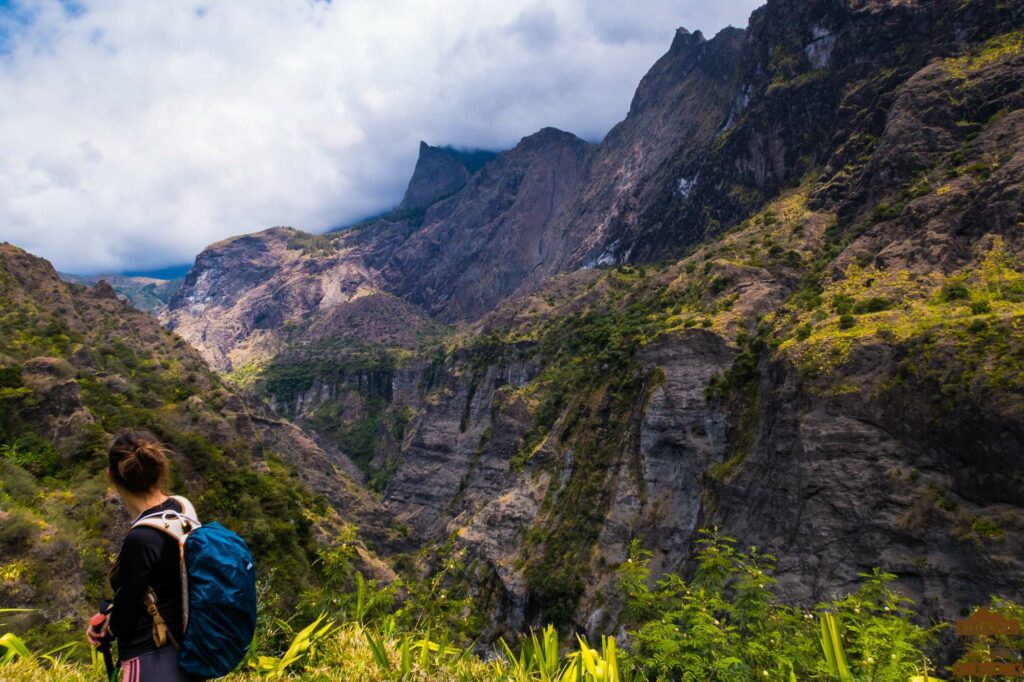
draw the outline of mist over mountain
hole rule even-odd
[[[519,0],[471,5],[456,0],[402,1],[386,6],[310,0],[252,0],[244,5],[220,0],[164,6],[93,0],[15,0],[0,4],[0,89],[9,94],[0,106],[0,237],[51,260],[60,271],[87,273],[145,270],[190,261],[205,244],[264,226],[292,224],[317,233],[380,213],[398,202],[416,160],[418,141],[500,150],[543,125],[556,125],[599,140],[622,115],[636,81],[659,52],[680,16],[708,30],[743,22],[759,1],[640,0],[631,11],[621,12],[602,0]]]

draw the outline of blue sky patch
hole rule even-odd
[[[11,52],[13,42],[17,34],[29,28],[36,20],[37,12],[22,0],[0,0],[0,54],[6,54]],[[85,14],[86,8],[84,4],[77,0],[59,0],[67,18],[75,19]]]

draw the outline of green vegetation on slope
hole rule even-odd
[[[413,356],[412,352],[402,348],[354,347],[328,339],[310,344],[293,353],[278,357],[254,374],[253,381],[258,383],[260,393],[271,396],[279,412],[293,419],[300,418],[311,428],[334,443],[367,475],[372,488],[380,490],[386,482],[388,472],[375,469],[371,464],[381,442],[387,437],[400,443],[404,435],[404,428],[410,417],[407,407],[392,404],[392,383],[396,372]],[[327,392],[314,396],[312,407],[302,406],[302,399],[315,386],[321,386]]]
[[[827,384],[850,359],[855,349],[872,343],[901,347],[899,364],[894,376],[886,378],[888,387],[905,380],[936,382],[942,395],[954,402],[984,391],[1024,392],[1024,270],[1007,251],[1002,239],[996,236],[972,263],[946,276],[938,272],[918,276],[904,270],[885,270],[849,266],[842,279],[829,283],[807,304],[783,307],[767,316],[779,352],[790,358],[814,383]],[[852,384],[838,384],[829,390],[860,390]]]
[[[598,645],[578,636],[574,642],[562,641],[550,626],[510,643],[499,639],[487,661],[437,619],[440,597],[429,583],[408,585],[409,598],[395,611],[390,592],[349,572],[345,604],[332,603],[314,619],[270,619],[264,611],[254,648],[240,670],[226,679],[243,680],[288,677],[312,680],[400,680],[524,682],[633,682],[663,680],[773,680],[922,681],[940,673],[929,661],[927,651],[948,623],[925,628],[913,623],[913,604],[889,587],[894,576],[876,570],[863,576],[858,591],[808,610],[781,604],[773,594],[773,556],[738,550],[732,540],[707,529],[699,544],[696,571],[691,581],[670,573],[651,585],[647,555],[634,545],[631,558],[619,568],[617,591],[624,600],[628,633],[623,644],[605,636]],[[66,650],[46,658],[8,634],[0,642],[7,653],[0,661],[6,680],[100,680],[100,662],[77,663],[79,651]],[[980,638],[963,654],[967,658],[1004,649],[1019,651],[1024,642],[1020,634]],[[1024,610],[1014,603],[995,600],[989,607],[1009,617],[1020,618]],[[349,567],[343,558],[335,567],[344,572]]]
[[[595,542],[606,517],[615,487],[612,477],[622,475],[615,462],[637,449],[638,421],[650,396],[662,380],[661,372],[644,366],[639,357],[644,348],[666,334],[687,334],[707,330],[740,344],[753,314],[746,301],[768,267],[782,273],[796,272],[811,256],[828,218],[806,209],[806,196],[814,178],[809,178],[721,239],[709,243],[678,263],[656,266],[619,266],[602,271],[582,280],[555,281],[519,305],[530,314],[516,316],[512,324],[498,324],[453,350],[451,354],[466,352],[477,374],[503,359],[528,360],[539,367],[536,377],[522,387],[504,386],[494,395],[496,411],[525,407],[533,420],[509,466],[515,471],[550,472],[549,486],[536,523],[526,532],[519,566],[530,588],[531,606],[546,619],[561,625],[571,623],[588,575],[592,574]],[[756,376],[757,356],[751,356],[746,366]],[[564,477],[556,473],[567,468],[571,473]]]
[[[294,601],[296,592],[316,581],[314,542],[315,526],[329,513],[325,502],[309,492],[279,455],[235,430],[232,414],[245,409],[191,349],[148,317],[115,300],[60,282],[44,262],[5,246],[0,261],[0,600],[9,606],[48,604],[44,611],[17,616],[34,644],[54,641],[79,628],[81,615],[108,593],[107,574],[127,520],[111,497],[103,472],[110,435],[124,428],[150,428],[175,451],[172,490],[186,490],[203,516],[216,518],[240,532],[253,548],[262,574],[274,569],[281,578],[283,603]]]
[[[411,408],[391,394],[396,377],[412,362],[435,350],[449,332],[447,328],[388,295],[379,294],[373,303],[361,309],[365,316],[357,315],[328,336],[319,336],[302,323],[287,323],[283,328],[287,349],[268,360],[257,361],[228,373],[226,380],[232,385],[268,399],[278,413],[315,432],[347,455],[364,473],[371,489],[382,490],[392,472],[391,462],[380,463],[381,445],[403,441],[405,427],[413,416]],[[375,337],[376,343],[366,339],[386,317],[386,326],[402,318],[403,334]]]

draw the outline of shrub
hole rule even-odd
[[[705,528],[698,543],[696,572],[690,582],[670,573],[650,587],[648,562],[652,556],[633,542],[629,559],[618,569],[619,587],[626,601],[625,618],[630,627],[631,659],[647,679],[774,679],[832,679],[819,623],[825,619],[833,625],[833,649],[873,680],[905,680],[929,667],[923,651],[934,642],[936,630],[922,628],[912,623],[911,602],[888,587],[896,576],[878,571],[860,575],[863,583],[856,593],[834,602],[817,606],[817,615],[778,602],[773,592],[775,557],[755,551],[740,552],[732,539]]]
[[[884,311],[890,309],[893,305],[893,301],[886,297],[877,296],[857,301],[852,308],[853,314],[866,314]]]
[[[979,334],[987,330],[988,326],[988,322],[982,318],[978,320],[973,320],[968,324],[967,331],[973,334]]]
[[[1003,282],[999,288],[1000,297],[1005,301],[1018,302],[1024,301],[1024,279],[1019,279],[1015,281],[1009,281]]]
[[[50,443],[33,433],[28,433],[20,436],[12,443],[0,445],[0,457],[8,460],[38,477],[54,476],[60,468],[61,459],[59,454]]]
[[[838,325],[840,330],[845,330],[852,329],[856,324],[856,319],[854,315],[847,313],[840,316]]]
[[[6,518],[0,519],[0,547],[4,548],[5,552],[12,552],[24,549],[30,544],[37,530],[36,524],[31,516],[25,512],[17,510],[6,515]]]
[[[791,249],[785,252],[785,256],[783,261],[785,265],[795,268],[799,267],[803,265],[803,260],[801,256],[797,251]]]
[[[959,279],[951,279],[943,285],[940,291],[940,299],[947,302],[966,300],[970,299],[970,291],[964,282]]]
[[[838,294],[833,297],[833,307],[836,313],[840,315],[848,314],[853,310],[854,300],[851,296],[844,294]]]
[[[33,476],[11,460],[0,458],[0,501],[4,495],[9,495],[11,499],[24,504],[30,503],[37,493],[38,489]]]
[[[897,217],[902,213],[904,207],[901,203],[893,204],[883,200],[876,205],[872,218],[873,222],[880,222],[893,219]]]

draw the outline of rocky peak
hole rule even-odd
[[[662,213],[680,187],[687,188],[698,178],[702,161],[714,139],[728,121],[740,91],[739,64],[746,33],[729,27],[707,41],[701,33],[678,29],[671,48],[652,67],[639,84],[626,119],[611,130],[594,155],[584,188],[565,230],[570,236],[561,268],[602,265],[643,257],[635,248],[631,234],[639,230],[646,212]]]
[[[533,134],[523,137],[510,154],[515,155],[531,152],[543,151],[563,145],[574,146],[584,145],[587,143],[574,134],[551,126],[545,127]]]
[[[111,284],[106,280],[102,279],[93,286],[92,293],[95,297],[102,298],[117,298],[117,294]]]
[[[279,269],[281,264],[276,257],[286,249],[288,240],[297,232],[291,228],[275,227],[256,233],[230,238],[210,245],[197,256],[195,264],[186,277],[184,285],[171,300],[167,308],[170,313],[177,309],[187,309],[193,314],[201,313],[211,303],[230,303],[245,292],[253,282],[268,278]],[[174,316],[170,315],[167,319],[175,329]]]
[[[732,48],[744,32],[739,29],[725,29],[710,41],[706,40],[700,31],[690,32],[684,28],[678,28],[670,48],[651,68],[641,81],[634,95],[629,112],[630,116],[642,115],[646,109],[656,108],[669,97],[678,85],[686,80],[691,70],[699,66],[705,69],[714,69],[723,66],[730,66],[730,60],[712,51],[708,53],[709,42],[717,48],[725,47]]]
[[[567,206],[577,196],[584,166],[593,146],[574,135],[554,128],[545,128],[522,139],[516,147],[495,157],[458,193],[428,209],[423,224],[391,256],[382,270],[382,286],[445,320],[474,319],[488,312],[503,298],[517,289],[526,278],[560,249],[557,227]]]
[[[441,199],[452,195],[465,186],[472,174],[495,154],[481,150],[463,151],[448,147],[435,147],[421,141],[416,165],[405,194],[397,210],[401,211],[420,209],[427,207]]]
[[[669,54],[676,54],[681,52],[690,50],[704,42],[705,39],[700,29],[692,33],[684,27],[679,27],[676,32],[669,50]]]

